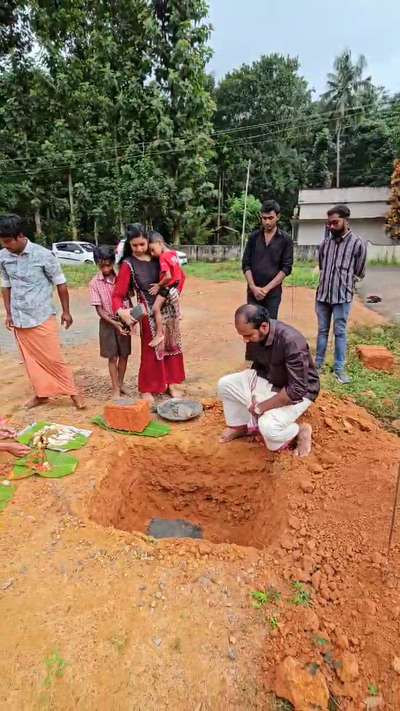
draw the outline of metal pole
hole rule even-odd
[[[248,162],[247,173],[245,192],[245,198],[243,214],[242,230],[241,239],[241,248],[240,255],[242,260],[244,249],[244,242],[245,232],[246,220],[247,204],[248,192],[250,172],[251,161],[250,158]]]

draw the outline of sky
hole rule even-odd
[[[209,0],[210,12],[209,18],[214,28],[211,39],[211,45],[214,52],[209,68],[218,81],[228,72],[244,63],[250,63],[258,59],[260,55],[275,52],[298,57],[301,65],[300,72],[315,91],[315,97],[325,90],[326,74],[331,70],[335,56],[346,48],[350,48],[354,57],[362,53],[367,59],[367,75],[371,76],[374,83],[383,86],[391,93],[400,92],[400,0]]]

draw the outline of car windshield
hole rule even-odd
[[[93,252],[94,250],[94,246],[90,244],[83,244],[82,246],[84,249],[85,250],[89,252]]]

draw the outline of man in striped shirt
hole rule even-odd
[[[337,380],[342,384],[350,383],[351,379],[345,370],[347,343],[347,323],[351,308],[356,280],[364,278],[367,252],[366,242],[352,233],[349,225],[350,211],[346,205],[336,205],[328,211],[327,232],[319,250],[319,259],[320,279],[316,297],[316,310],[318,321],[318,330],[316,364],[319,370],[323,369],[328,342],[330,326],[332,317],[334,322],[335,345],[334,360],[334,370]]]

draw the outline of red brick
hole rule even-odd
[[[358,355],[361,361],[367,368],[381,371],[392,372],[394,368],[394,356],[385,346],[361,345],[357,347]]]
[[[149,403],[143,399],[136,402],[128,400],[121,400],[119,401],[106,404],[104,411],[104,417],[108,426],[117,429],[134,432],[142,432],[148,426],[151,421],[151,415]]]

